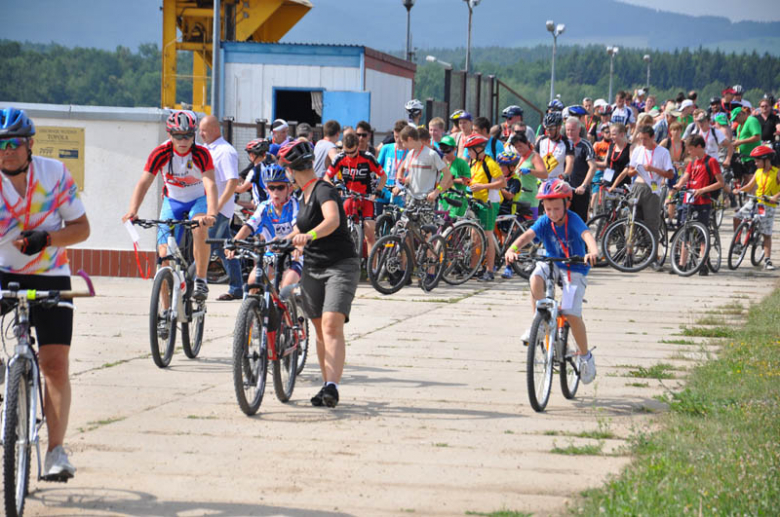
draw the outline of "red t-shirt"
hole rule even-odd
[[[686,169],[686,174],[689,174],[689,179],[686,188],[691,190],[702,189],[716,182],[716,175],[721,174],[721,170],[718,161],[709,156],[705,155],[705,157],[700,159],[695,160],[689,163]],[[686,203],[696,205],[706,205],[711,204],[711,199],[709,194],[702,196],[698,196],[692,199],[692,196],[686,194]],[[707,163],[709,166],[709,172],[707,169]]]
[[[386,175],[382,168],[378,163],[374,156],[363,151],[359,151],[357,155],[353,157],[348,156],[342,152],[337,155],[334,161],[327,171],[327,174],[330,178],[339,177],[344,181],[346,188],[350,191],[362,194],[371,194],[372,173],[379,177]]]

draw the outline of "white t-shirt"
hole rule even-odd
[[[706,133],[702,133],[696,124],[692,123],[686,130],[682,138],[686,141],[689,137],[700,134],[705,141],[705,151],[709,156],[718,160],[720,144],[726,139],[726,136],[719,130],[711,126]]]
[[[226,187],[228,181],[232,179],[238,180],[238,154],[233,146],[220,136],[217,140],[205,146],[211,154],[214,166],[215,176],[218,192],[218,196],[222,195]],[[233,218],[235,203],[234,196],[231,196],[219,212],[227,218]]]
[[[546,136],[542,136],[538,141],[535,148],[537,153],[541,156],[549,175],[549,180],[561,176],[564,172],[566,155],[573,155],[573,149],[569,140],[565,137],[561,136],[559,140],[555,141]]]
[[[203,172],[214,169],[213,163],[210,152],[204,147],[196,144],[192,145],[190,152],[185,155],[179,155],[173,147],[172,141],[168,140],[154,149],[148,157],[144,170],[154,175],[162,171],[165,185],[165,195],[171,199],[185,203],[195,200],[206,195],[202,180]]]
[[[617,107],[617,105],[614,105],[612,115],[610,121],[612,123],[621,123],[627,125],[636,123],[636,119],[635,115],[633,111],[629,106],[624,104],[622,108]]]
[[[337,146],[328,140],[323,138],[317,142],[314,148],[314,170],[317,177],[322,178],[327,171],[326,160],[327,162],[327,156],[330,150]]]
[[[442,159],[437,153],[427,146],[423,146],[419,151],[409,151],[404,161],[407,191],[416,199],[420,199],[429,193],[435,188],[440,172],[446,167],[446,163]]]
[[[18,239],[23,230],[41,230],[51,232],[60,230],[66,222],[75,220],[85,214],[85,208],[78,195],[78,187],[64,164],[56,160],[34,156],[28,171],[28,186],[25,200],[19,195],[9,179],[0,173],[0,202],[0,270],[7,273],[31,275],[58,276],[70,276],[70,270],[65,248],[50,246],[32,256],[25,255],[12,245],[13,241]]]
[[[629,166],[635,168],[644,182],[649,185],[654,193],[658,194],[661,186],[665,178],[656,173],[645,169],[645,164],[667,171],[673,171],[674,169],[669,151],[666,148],[656,145],[652,151],[648,150],[643,146],[637,146],[632,153]]]

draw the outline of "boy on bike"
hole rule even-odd
[[[241,241],[252,235],[258,234],[266,243],[278,238],[283,238],[292,232],[293,227],[296,223],[299,208],[298,199],[290,195],[293,189],[283,167],[273,164],[262,170],[262,180],[266,188],[269,199],[261,203],[255,212],[241,228],[234,238]],[[286,269],[280,287],[296,284],[300,280],[302,268],[302,257],[292,261],[290,267]],[[248,284],[253,285],[261,275],[263,264],[261,260],[249,275]],[[228,249],[225,254],[229,258],[233,258],[234,252]]]
[[[780,169],[771,165],[775,154],[771,147],[761,145],[751,150],[751,157],[755,160],[756,172],[750,182],[735,192],[750,192],[757,187],[755,194],[758,198],[765,197],[770,199],[757,201],[764,205],[764,214],[760,220],[760,231],[764,238],[764,270],[776,270],[771,261],[771,242],[774,213],[780,198]],[[736,213],[734,222],[735,228],[742,219],[746,219],[750,217],[754,207],[752,199]]]
[[[551,273],[557,281],[562,282],[564,293],[560,312],[565,315],[579,349],[580,363],[580,376],[583,383],[587,384],[593,381],[596,375],[595,361],[588,347],[586,328],[581,316],[582,312],[582,302],[587,284],[587,275],[591,265],[595,264],[598,254],[597,244],[589,229],[579,216],[569,209],[574,190],[562,179],[553,179],[543,182],[536,197],[542,200],[545,214],[539,218],[533,226],[517,238],[505,255],[507,263],[511,263],[518,259],[519,250],[534,240],[543,243],[548,257],[560,258],[574,256],[583,256],[585,264],[566,264],[565,271],[556,264],[551,269],[545,262],[538,262],[529,280],[530,284],[532,308],[535,313],[537,301],[544,299],[546,282]],[[520,339],[527,345],[530,338],[530,328]]]

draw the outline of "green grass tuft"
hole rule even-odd
[[[603,443],[597,444],[588,444],[579,446],[571,444],[565,447],[558,447],[556,446],[550,451],[555,454],[570,455],[584,455],[595,456],[602,455]]]
[[[670,372],[673,368],[673,366],[667,363],[659,363],[647,368],[639,367],[635,370],[628,371],[628,376],[636,378],[645,378],[662,380],[665,379],[670,379],[674,378],[674,374]]]

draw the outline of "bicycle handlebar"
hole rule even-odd
[[[77,275],[82,277],[87,285],[87,291],[81,291],[65,290],[67,291],[53,290],[19,289],[5,289],[0,291],[0,299],[26,299],[30,301],[39,301],[80,298],[81,297],[95,297],[95,292],[93,284],[89,276],[82,270],[78,270]],[[11,282],[7,285],[12,286],[15,282]]]
[[[224,249],[232,250],[241,249],[251,251],[260,251],[268,248],[275,253],[288,253],[296,249],[291,240],[287,239],[275,240],[269,242],[261,241],[233,239],[206,239],[206,244],[221,244]]]
[[[158,225],[175,226],[179,225],[185,227],[194,228],[199,226],[199,222],[192,220],[179,220],[169,219],[165,220],[145,219],[132,219],[132,224],[140,226],[143,228],[151,228]]]

